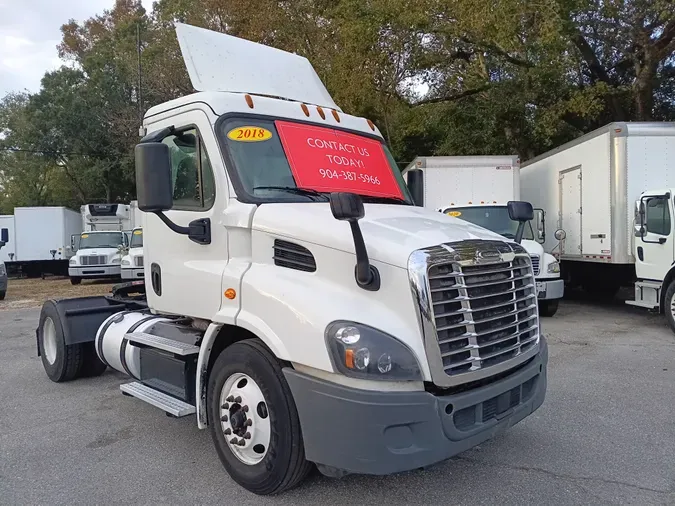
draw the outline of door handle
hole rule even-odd
[[[639,246],[637,249],[638,257],[640,261],[644,261],[644,251],[642,246]]]

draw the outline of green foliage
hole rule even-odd
[[[117,0],[111,9],[82,23],[72,21],[63,26],[59,54],[68,65],[44,76],[41,90],[34,95],[10,94],[0,102],[0,212],[9,212],[14,205],[64,204],[75,207],[89,201],[128,201],[134,197],[133,147],[138,140],[139,115],[150,106],[192,92],[172,26],[177,21],[221,31],[304,55],[311,61],[338,104],[348,113],[369,117],[379,125],[402,168],[419,155],[519,154],[524,160],[613,120],[675,120],[675,3],[670,0],[503,0],[494,3],[477,0],[264,0],[236,3],[228,0],[157,0],[152,13],[145,12],[139,0]],[[137,29],[142,39],[143,84],[139,91],[137,71]]]

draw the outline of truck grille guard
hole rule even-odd
[[[430,247],[413,252],[409,258],[408,267],[411,290],[417,303],[417,312],[433,383],[441,387],[450,387],[490,377],[518,366],[537,354],[539,350],[540,332],[536,290],[531,258],[520,245],[497,241],[468,240]]]

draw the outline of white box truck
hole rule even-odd
[[[0,301],[5,299],[8,287],[8,277],[6,267],[4,261],[0,259]],[[8,228],[2,228],[0,225],[0,252],[10,241],[9,231]]]
[[[0,261],[7,262],[12,262],[16,254],[15,249],[15,226],[14,215],[0,215],[0,229],[6,229],[8,240],[5,245],[0,251]]]
[[[193,415],[199,428],[208,428],[223,466],[237,483],[256,494],[277,494],[302,482],[314,463],[327,476],[361,473],[381,475],[424,467],[474,447],[532,414],[545,400],[548,353],[537,312],[527,302],[536,299],[530,255],[515,242],[461,220],[415,206],[378,128],[367,119],[346,114],[335,104],[306,58],[223,34],[177,23],[178,40],[196,93],[156,105],[146,112],[143,125],[147,132],[135,150],[138,203],[145,214],[143,228],[146,271],[145,297],[115,288],[111,297],[86,297],[45,302],[36,331],[38,348],[47,377],[56,382],[102,373],[108,366],[130,377],[120,390],[173,416]],[[521,222],[532,218],[532,207],[518,210]]]
[[[62,275],[67,273],[69,258],[75,253],[71,248],[71,235],[80,233],[81,229],[79,213],[63,207],[16,207],[13,215],[0,217],[0,227],[8,229],[10,240],[6,251],[1,252],[2,257],[9,269],[20,272],[30,277],[37,277],[48,273]]]
[[[544,245],[546,250],[560,259],[563,276],[568,284],[582,286],[586,291],[614,296],[621,286],[634,286],[635,299],[627,303],[665,313],[674,330],[675,288],[673,284],[675,252],[672,225],[673,208],[671,187],[675,186],[675,123],[612,123],[521,164],[521,196],[553,217]]]
[[[509,218],[507,202],[521,200],[519,167],[519,157],[510,155],[492,156],[418,156],[404,171],[404,176],[407,180],[409,170],[421,171],[421,204],[428,209],[438,211],[472,223],[511,239],[515,237],[518,224]],[[560,277],[558,260],[546,252],[540,242],[545,241],[542,226],[533,228],[529,221],[525,227],[522,244],[531,257],[535,275],[539,313],[544,316],[553,316],[558,308],[559,300],[564,296],[564,283]],[[537,223],[544,224],[544,212],[537,209]]]

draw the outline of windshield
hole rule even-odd
[[[219,135],[234,169],[231,175],[240,197],[248,198],[254,202],[307,201],[328,201],[328,193],[340,191],[356,193],[362,196],[365,202],[379,202],[413,204],[404,180],[390,152],[382,141],[365,135],[311,124],[278,120],[240,117],[221,122]]]
[[[444,213],[464,220],[491,231],[510,239],[514,239],[518,227],[518,223],[510,219],[506,206],[477,206],[475,207],[450,208],[444,209]],[[531,222],[526,222],[523,239],[530,240],[534,240]]]
[[[96,233],[83,233],[80,238],[79,249],[96,248],[102,248],[107,247],[112,248],[116,248],[120,245],[124,245],[124,234],[121,232],[98,232]]]
[[[143,239],[142,230],[138,229],[133,231],[130,242],[130,248],[138,248],[143,246]]]

